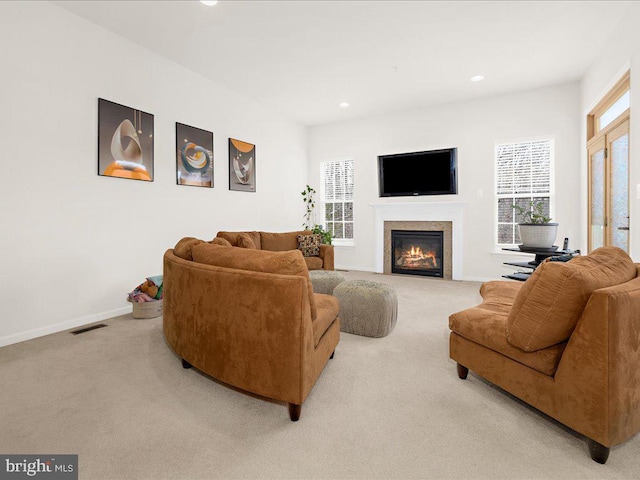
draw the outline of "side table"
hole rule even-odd
[[[580,254],[580,250],[559,249],[555,250],[549,249],[537,249],[533,248],[524,250],[516,247],[508,247],[501,250],[522,253],[534,254],[535,256],[534,260],[527,262],[503,262],[505,265],[516,266],[516,267],[530,269],[530,271],[519,271],[501,277],[520,281],[526,281],[539,265],[545,260],[550,257],[555,257],[565,255],[573,255]]]

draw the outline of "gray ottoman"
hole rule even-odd
[[[333,294],[339,300],[340,306],[339,316],[341,325],[341,331],[369,337],[383,337],[389,334],[395,326],[397,319],[397,296],[393,287],[389,285],[365,280],[349,280],[341,283],[335,287]]]
[[[316,270],[311,270],[309,273],[314,293],[329,294],[329,295],[333,294],[334,288],[339,284],[345,281],[345,278],[342,273],[334,271]]]

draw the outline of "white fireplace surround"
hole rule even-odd
[[[463,276],[462,268],[463,262],[463,226],[464,208],[467,203],[461,202],[407,202],[403,203],[374,203],[369,205],[375,209],[375,271],[382,274],[384,270],[384,221],[450,221],[452,225],[452,280],[462,280]]]

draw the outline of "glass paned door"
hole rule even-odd
[[[626,72],[613,87],[587,115],[588,181],[589,192],[588,227],[588,247],[590,251],[603,246],[616,246],[628,252],[629,248],[629,135],[630,113],[630,72]]]
[[[606,211],[605,196],[605,144],[604,137],[589,147],[589,174],[590,172],[589,199],[590,208],[589,217],[589,249],[592,250],[604,246],[605,242]]]
[[[610,170],[610,225],[610,244],[621,248],[628,252],[629,248],[629,122],[626,121],[607,135]]]
[[[629,252],[629,120],[625,120],[614,126],[605,133],[591,141],[588,148],[589,160],[589,251],[604,246],[613,245]]]

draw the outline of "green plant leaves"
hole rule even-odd
[[[521,223],[536,224],[542,224],[551,222],[551,218],[545,215],[544,212],[545,205],[543,202],[530,200],[527,207],[515,204],[511,206],[521,215],[523,220]]]

